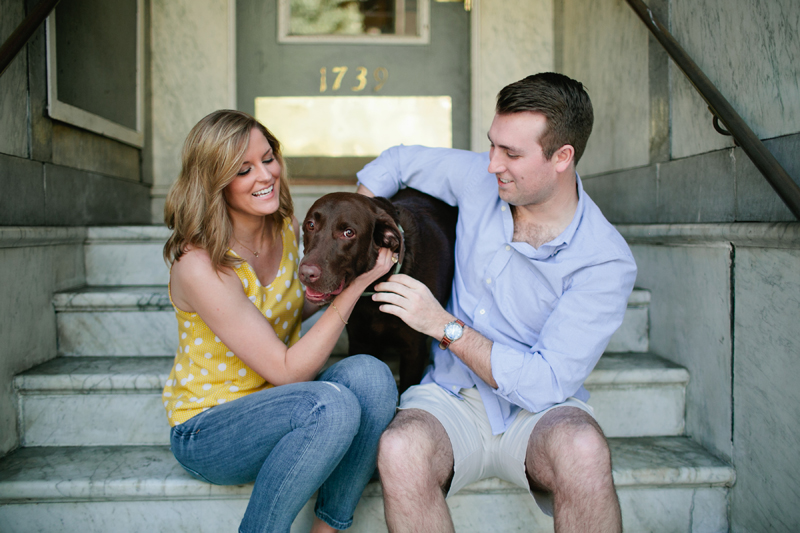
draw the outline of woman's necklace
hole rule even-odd
[[[253,250],[241,243],[236,237],[234,233],[233,236],[234,241],[249,251],[257,258],[259,257],[260,253],[258,250]]]
[[[252,250],[243,244],[234,236],[234,240],[240,245],[249,251],[257,258],[259,257],[259,252],[257,251]]]

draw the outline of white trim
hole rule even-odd
[[[480,13],[481,4],[480,0],[472,0],[470,18],[471,40],[470,58],[471,66],[471,87],[470,120],[471,125],[470,132],[470,140],[471,150],[477,152],[483,151],[481,140],[485,134],[483,130],[481,119],[482,106],[481,105],[481,84],[482,74],[480,54],[481,50]]]
[[[418,0],[417,27],[417,36],[386,35],[361,35],[357,36],[345,35],[326,35],[302,36],[290,35],[290,0],[278,0],[278,33],[277,38],[279,43],[334,44],[357,44],[390,45],[398,44],[407,45],[425,45],[430,44],[430,0]]]
[[[237,79],[236,72],[237,72],[236,63],[236,0],[228,0],[228,69],[229,91],[229,102],[230,109],[238,109],[237,104]]]
[[[140,148],[144,146],[144,24],[144,0],[137,0],[136,53],[136,130],[119,124],[100,116],[60,101],[57,92],[56,35],[55,10],[46,18],[46,49],[48,112],[50,117],[122,142]]]

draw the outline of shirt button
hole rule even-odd
[[[480,312],[481,315],[485,314],[485,310],[483,309],[481,309]]]
[[[510,251],[511,250],[511,246],[510,245],[506,245],[505,248],[506,251]]]
[[[459,387],[457,385],[455,385],[451,387],[454,392],[458,392],[459,391]]]
[[[491,282],[491,278],[487,278],[486,280],[487,284],[490,284]]]
[[[506,206],[501,206],[501,211],[505,211],[506,210]]]

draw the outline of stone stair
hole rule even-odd
[[[160,395],[177,344],[175,316],[165,291],[168,273],[160,252],[169,231],[161,227],[90,227],[85,245],[87,288],[54,295],[58,329],[58,357],[16,377],[15,385],[19,400],[21,448],[0,460],[0,531],[235,531],[246,505],[251,486],[220,487],[193,480],[175,461],[168,449],[168,429]],[[636,290],[631,296],[625,320],[586,384],[600,424],[610,438],[617,487],[626,531],[727,532],[727,493],[735,478],[733,469],[684,436],[685,388],[689,378],[688,371],[648,351],[648,291]],[[458,531],[552,531],[552,521],[538,510],[526,492],[495,478],[474,483],[448,501]],[[380,484],[370,483],[358,508],[352,532],[385,532]],[[311,501],[296,520],[293,531],[307,531],[312,519]]]

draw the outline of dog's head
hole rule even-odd
[[[303,230],[304,256],[299,267],[299,279],[306,287],[306,298],[313,303],[328,303],[355,278],[374,267],[380,247],[386,247],[397,253],[401,262],[405,251],[403,237],[395,217],[396,210],[390,201],[384,198],[371,198],[355,193],[332,193],[322,197],[314,203],[307,213],[302,226]]]

